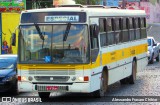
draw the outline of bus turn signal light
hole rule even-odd
[[[88,76],[84,76],[84,81],[89,81],[89,77]]]

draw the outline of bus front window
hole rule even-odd
[[[72,24],[70,27],[68,34],[69,35],[64,36],[66,29],[67,25],[39,25],[39,27],[44,38],[44,40],[43,41],[39,34],[34,25],[26,26],[22,26],[20,27],[21,31],[19,47],[20,49],[20,62],[37,63],[46,63],[63,64],[82,63],[89,63],[89,53],[88,36],[88,32],[87,25],[77,24]],[[65,41],[64,39],[65,36]]]

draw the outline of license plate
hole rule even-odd
[[[58,90],[59,87],[57,86],[46,86],[46,90],[49,91],[55,90],[54,91]]]

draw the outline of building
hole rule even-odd
[[[101,0],[100,4],[108,6],[117,6],[117,5],[122,8],[136,10],[145,10],[146,14],[147,14],[146,19],[147,17],[147,22],[149,23],[160,22],[160,0]]]
[[[1,0],[0,5],[0,54],[9,53],[16,54],[18,49],[17,50],[17,46],[12,46],[11,41],[12,33],[16,32],[19,33],[16,31],[18,24],[19,26],[20,14],[21,11],[26,9],[26,0]],[[5,45],[4,44],[4,43],[8,43],[7,44],[7,50],[5,50],[3,49]]]

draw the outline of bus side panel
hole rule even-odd
[[[17,50],[18,40],[18,33],[16,33],[17,35],[16,39],[17,43],[16,41],[16,46],[12,46],[11,43],[12,32],[13,33],[14,33],[16,28],[19,24],[20,14],[18,13],[2,13],[2,31],[4,34],[2,36],[2,42],[5,41],[7,41],[9,48],[9,53],[16,54],[17,54]]]
[[[91,88],[90,92],[92,92],[100,89],[100,84],[102,72],[102,67],[101,66],[96,68],[95,68],[91,71],[90,84],[90,90]],[[86,72],[86,71],[85,70],[85,72]]]
[[[0,15],[0,48],[1,46],[0,50],[0,54],[1,54],[2,42],[2,23],[1,12]]]

